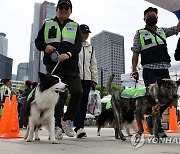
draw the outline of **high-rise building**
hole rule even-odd
[[[0,33],[0,54],[6,56],[7,56],[8,42],[9,41],[5,38],[6,36],[6,34],[4,33]]]
[[[10,78],[11,80],[12,72],[12,65],[13,59],[12,59],[0,54],[0,79],[5,78]]]
[[[115,73],[115,77],[113,81],[113,84],[120,85],[121,79],[121,74],[124,74],[125,70],[124,48],[124,37],[121,35],[114,33],[106,31],[103,31],[98,34],[92,37],[91,39],[91,43],[96,53],[97,65],[99,71],[98,72],[98,84],[102,83],[106,84],[111,73]]]
[[[42,62],[43,54],[43,52],[39,52],[36,48],[34,43],[37,36],[38,32],[42,26],[45,20],[46,19],[50,19],[55,17],[56,13],[56,9],[54,5],[56,4],[49,2],[45,1],[41,4],[37,3],[35,3],[34,10],[34,17],[31,32],[30,52],[29,65],[29,80],[36,81],[38,81],[38,72],[45,72],[45,67]]]
[[[19,63],[17,70],[17,74],[16,79],[18,81],[23,81],[27,80],[28,72],[29,64],[27,63]]]

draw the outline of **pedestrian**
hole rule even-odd
[[[85,130],[84,129],[84,121],[86,116],[88,100],[88,96],[91,89],[91,87],[94,91],[96,88],[98,78],[97,73],[97,66],[96,61],[95,52],[92,47],[87,40],[91,32],[88,26],[84,24],[81,24],[80,27],[82,35],[82,46],[81,51],[79,55],[79,65],[80,75],[83,92],[81,100],[79,105],[78,114],[77,114],[73,124],[74,124],[75,127],[74,131],[76,132],[77,139],[78,138],[86,137],[87,135]]]
[[[24,106],[26,99],[27,101],[27,98],[31,91],[31,83],[32,85],[31,81],[27,80],[26,80],[24,84],[24,88],[25,88],[23,92],[22,91],[22,95],[21,93],[18,99],[20,100],[19,106],[20,104],[20,111],[19,126],[21,128],[26,128],[26,124],[24,114],[24,110],[25,104]]]
[[[155,83],[158,77],[163,78],[170,78],[169,72],[168,70],[171,66],[170,61],[171,63],[171,60],[167,49],[166,38],[171,36],[175,34],[177,35],[180,30],[180,22],[178,22],[178,25],[170,28],[160,28],[156,26],[158,17],[158,12],[157,8],[148,7],[144,12],[144,20],[146,24],[145,27],[137,31],[135,35],[134,40],[133,46],[131,50],[133,51],[132,62],[132,72],[133,70],[132,76],[136,79],[138,79],[139,75],[137,71],[137,65],[139,57],[140,54],[141,56],[141,63],[143,70],[143,75],[142,75],[144,80],[145,86],[149,86],[150,84]],[[152,118],[151,116],[147,118],[146,119],[148,130],[152,135],[152,129],[153,125],[152,124]],[[161,137],[165,137],[167,136],[163,129],[161,125],[161,120],[159,120],[159,136]],[[164,106],[160,106],[160,117],[161,117],[163,113],[169,106],[171,102]]]
[[[2,78],[1,83],[3,83],[2,87],[1,85],[1,91],[0,89],[1,95],[1,106],[3,107],[6,97],[7,97],[11,98],[11,89],[10,91],[11,85],[11,79],[7,78],[3,79]]]
[[[180,61],[180,37],[177,44],[177,48],[176,48],[174,56],[176,61]]]
[[[35,87],[36,89],[36,87],[38,84],[38,82],[32,82],[31,87],[32,91]]]
[[[3,108],[2,104],[1,99],[1,87],[3,86],[2,79],[0,82],[0,109],[2,112],[2,106]],[[1,113],[0,115],[1,117]]]
[[[72,12],[72,4],[70,0],[59,0],[56,9],[56,16],[54,19],[46,20],[44,24],[40,30],[36,39],[35,40],[35,44],[38,50],[44,52],[43,62],[46,67],[47,73],[51,74],[52,73],[60,77],[62,81],[68,85],[68,89],[70,94],[70,98],[67,110],[63,116],[63,111],[66,94],[62,93],[55,108],[55,126],[60,128],[61,133],[60,134],[61,137],[58,139],[62,138],[62,132],[61,128],[63,129],[66,135],[73,138],[75,134],[72,128],[72,120],[74,120],[78,110],[78,105],[80,101],[82,93],[81,80],[80,81],[78,62],[79,58],[78,56],[82,46],[82,40],[80,28],[78,24],[69,18]],[[56,63],[58,65],[55,69]],[[61,119],[62,116],[62,121]]]

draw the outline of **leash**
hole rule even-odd
[[[53,74],[60,62],[59,63],[59,60],[53,69],[51,73],[51,76]]]
[[[59,52],[57,51],[55,49],[51,55],[51,60],[55,62],[58,61],[57,63],[51,72],[51,76],[53,74],[60,62],[58,60]]]

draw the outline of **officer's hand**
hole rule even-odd
[[[139,73],[136,71],[131,73],[131,77],[135,79],[135,80],[139,80]]]
[[[58,56],[58,60],[59,62],[63,62],[64,60],[69,59],[69,56],[65,53],[63,54],[62,54]]]
[[[96,88],[97,83],[93,81],[92,80],[91,86],[93,91],[94,90],[95,92]]]
[[[45,49],[45,52],[48,54],[52,53],[55,49],[56,51],[56,48],[50,45],[47,45]]]

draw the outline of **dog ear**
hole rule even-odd
[[[45,74],[44,74],[40,72],[38,72],[39,78],[40,80],[45,79]]]
[[[180,79],[176,81],[177,86],[179,87],[180,85]]]
[[[158,77],[156,82],[157,82],[158,87],[160,87],[162,85],[163,81],[162,79]]]

